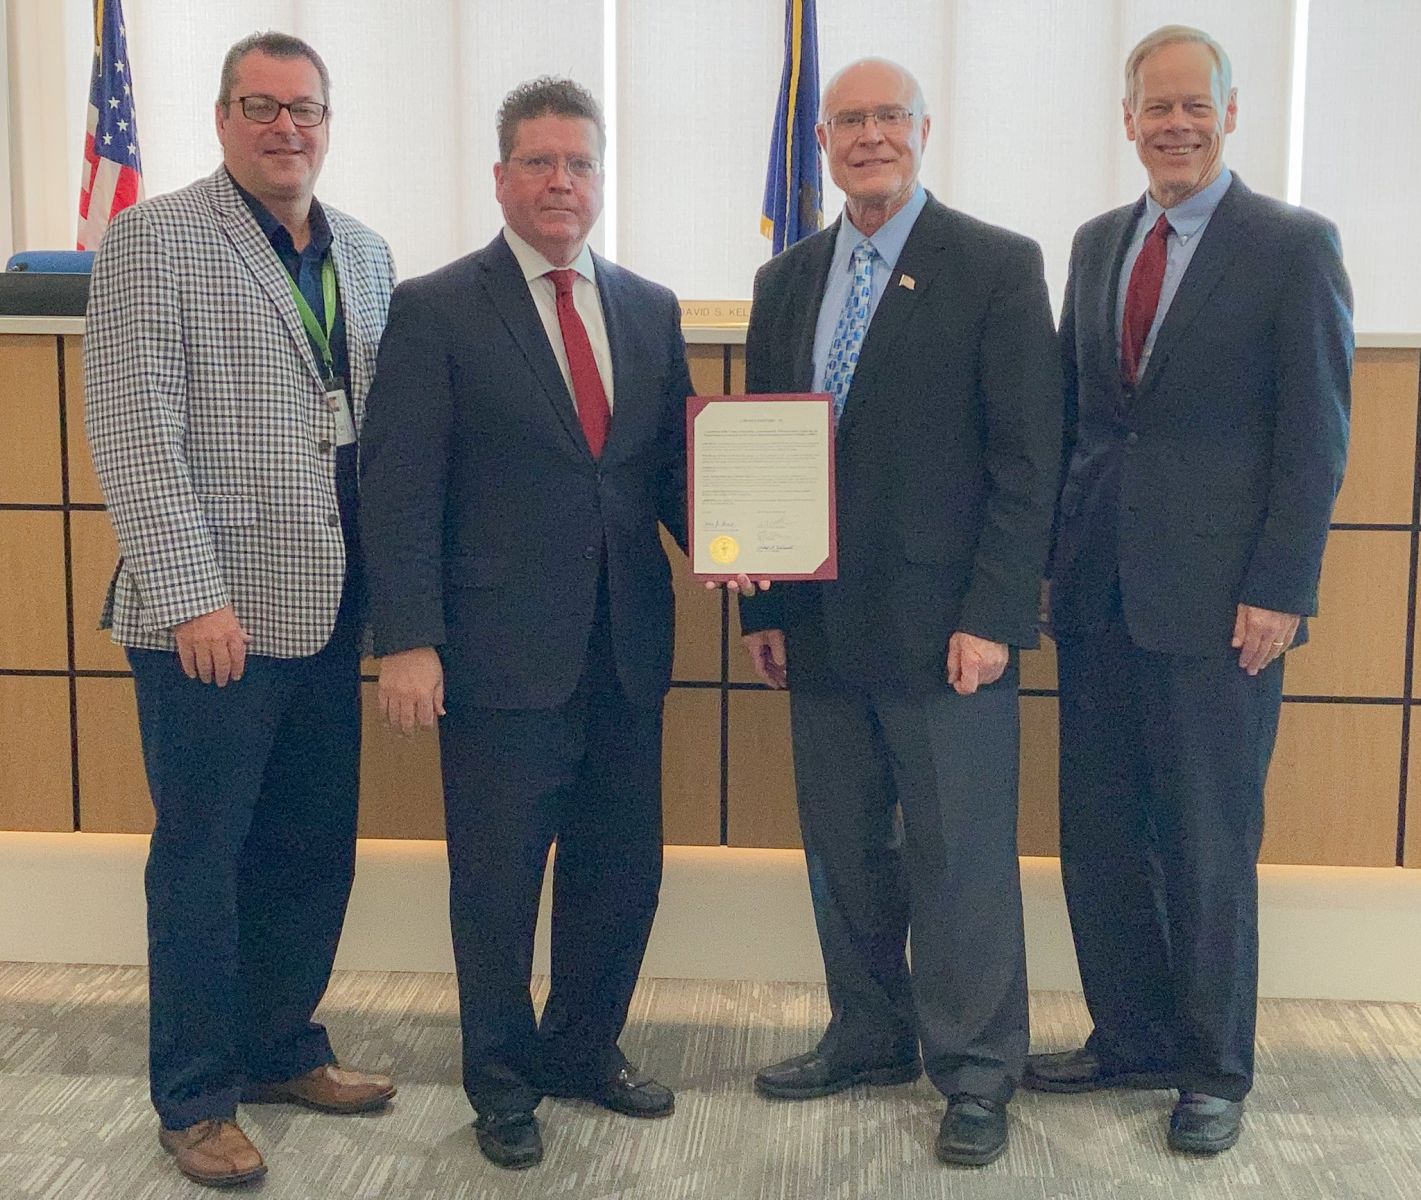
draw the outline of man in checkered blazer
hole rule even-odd
[[[356,440],[393,285],[393,263],[386,243],[362,224],[313,200],[313,189],[328,147],[329,78],[319,55],[299,39],[268,32],[237,42],[225,59],[215,121],[225,163],[210,177],[125,211],[107,232],[95,264],[85,346],[88,435],[122,554],[102,615],[133,667],[146,769],[157,817],[147,869],[151,1025],[150,1074],[162,1145],[199,1182],[222,1184],[257,1178],[266,1165],[234,1121],[238,1101],[287,1101],[342,1114],[382,1106],[396,1090],[388,1077],[338,1068],[324,1029],[310,1019],[327,985],[353,875],[359,752],[359,637],[362,621],[356,490]]]

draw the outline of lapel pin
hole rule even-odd
[[[915,289],[915,278],[903,272],[899,277],[898,281],[900,286],[911,291]]]

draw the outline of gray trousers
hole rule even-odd
[[[997,683],[964,698],[945,686],[924,697],[911,697],[850,689],[791,690],[791,714],[798,808],[833,1017],[819,1051],[839,1063],[882,1066],[911,1060],[920,1044],[927,1074],[943,1095],[970,1094],[1006,1103],[1020,1079],[1028,1042],[1028,1010],[1017,841],[1019,724],[1016,663]],[[904,953],[911,927],[912,971]]]

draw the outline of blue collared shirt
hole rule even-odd
[[[246,203],[258,225],[323,327],[326,319],[321,278],[322,266],[333,240],[329,225],[319,201],[312,199],[309,215],[309,239],[305,248],[298,252],[289,231],[262,203],[232,178],[233,185]],[[344,319],[338,303],[330,340],[334,375],[348,380],[348,350]],[[324,369],[319,349],[313,340],[311,346],[318,368]]]
[[[1173,235],[1168,239],[1166,264],[1158,306],[1141,354],[1139,373],[1143,376],[1156,338],[1188,266],[1201,241],[1204,231],[1233,178],[1229,169],[1224,167],[1216,181],[1167,211],[1147,192],[1144,208],[1123,259],[1116,300],[1116,339],[1117,355],[1122,335],[1124,307],[1131,272],[1149,233],[1162,213],[1166,213]]]
[[[813,352],[814,375],[813,390],[824,391],[824,380],[830,346],[853,283],[852,253],[865,237],[852,223],[845,208],[840,224],[818,315]],[[887,287],[907,239],[927,200],[925,189],[919,184],[907,203],[869,238],[879,257],[873,261],[870,307],[870,321]]]
[[[321,275],[323,262],[330,252],[333,238],[329,223],[319,202],[312,198],[309,214],[309,239],[305,248],[298,252],[288,229],[257,199],[232,178],[232,183],[247,205],[256,221],[324,329],[326,317]],[[359,577],[357,446],[353,444],[334,447],[337,500],[347,552],[347,580]],[[346,393],[350,404],[348,343],[342,309],[337,298],[337,309],[329,338],[334,375],[345,382]],[[318,369],[325,372],[319,347],[307,334]],[[352,604],[355,588],[348,586],[343,589],[342,611]]]

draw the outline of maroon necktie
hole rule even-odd
[[[610,418],[610,409],[585,326],[574,305],[573,286],[578,274],[575,270],[569,268],[547,272],[556,289],[556,308],[573,387],[575,403],[588,445],[594,458],[599,457],[605,444]]]
[[[1166,215],[1162,213],[1147,237],[1132,269],[1125,299],[1121,338],[1120,357],[1122,375],[1126,383],[1133,386],[1138,380],[1142,352],[1157,311],[1167,259],[1167,241],[1171,228]]]

